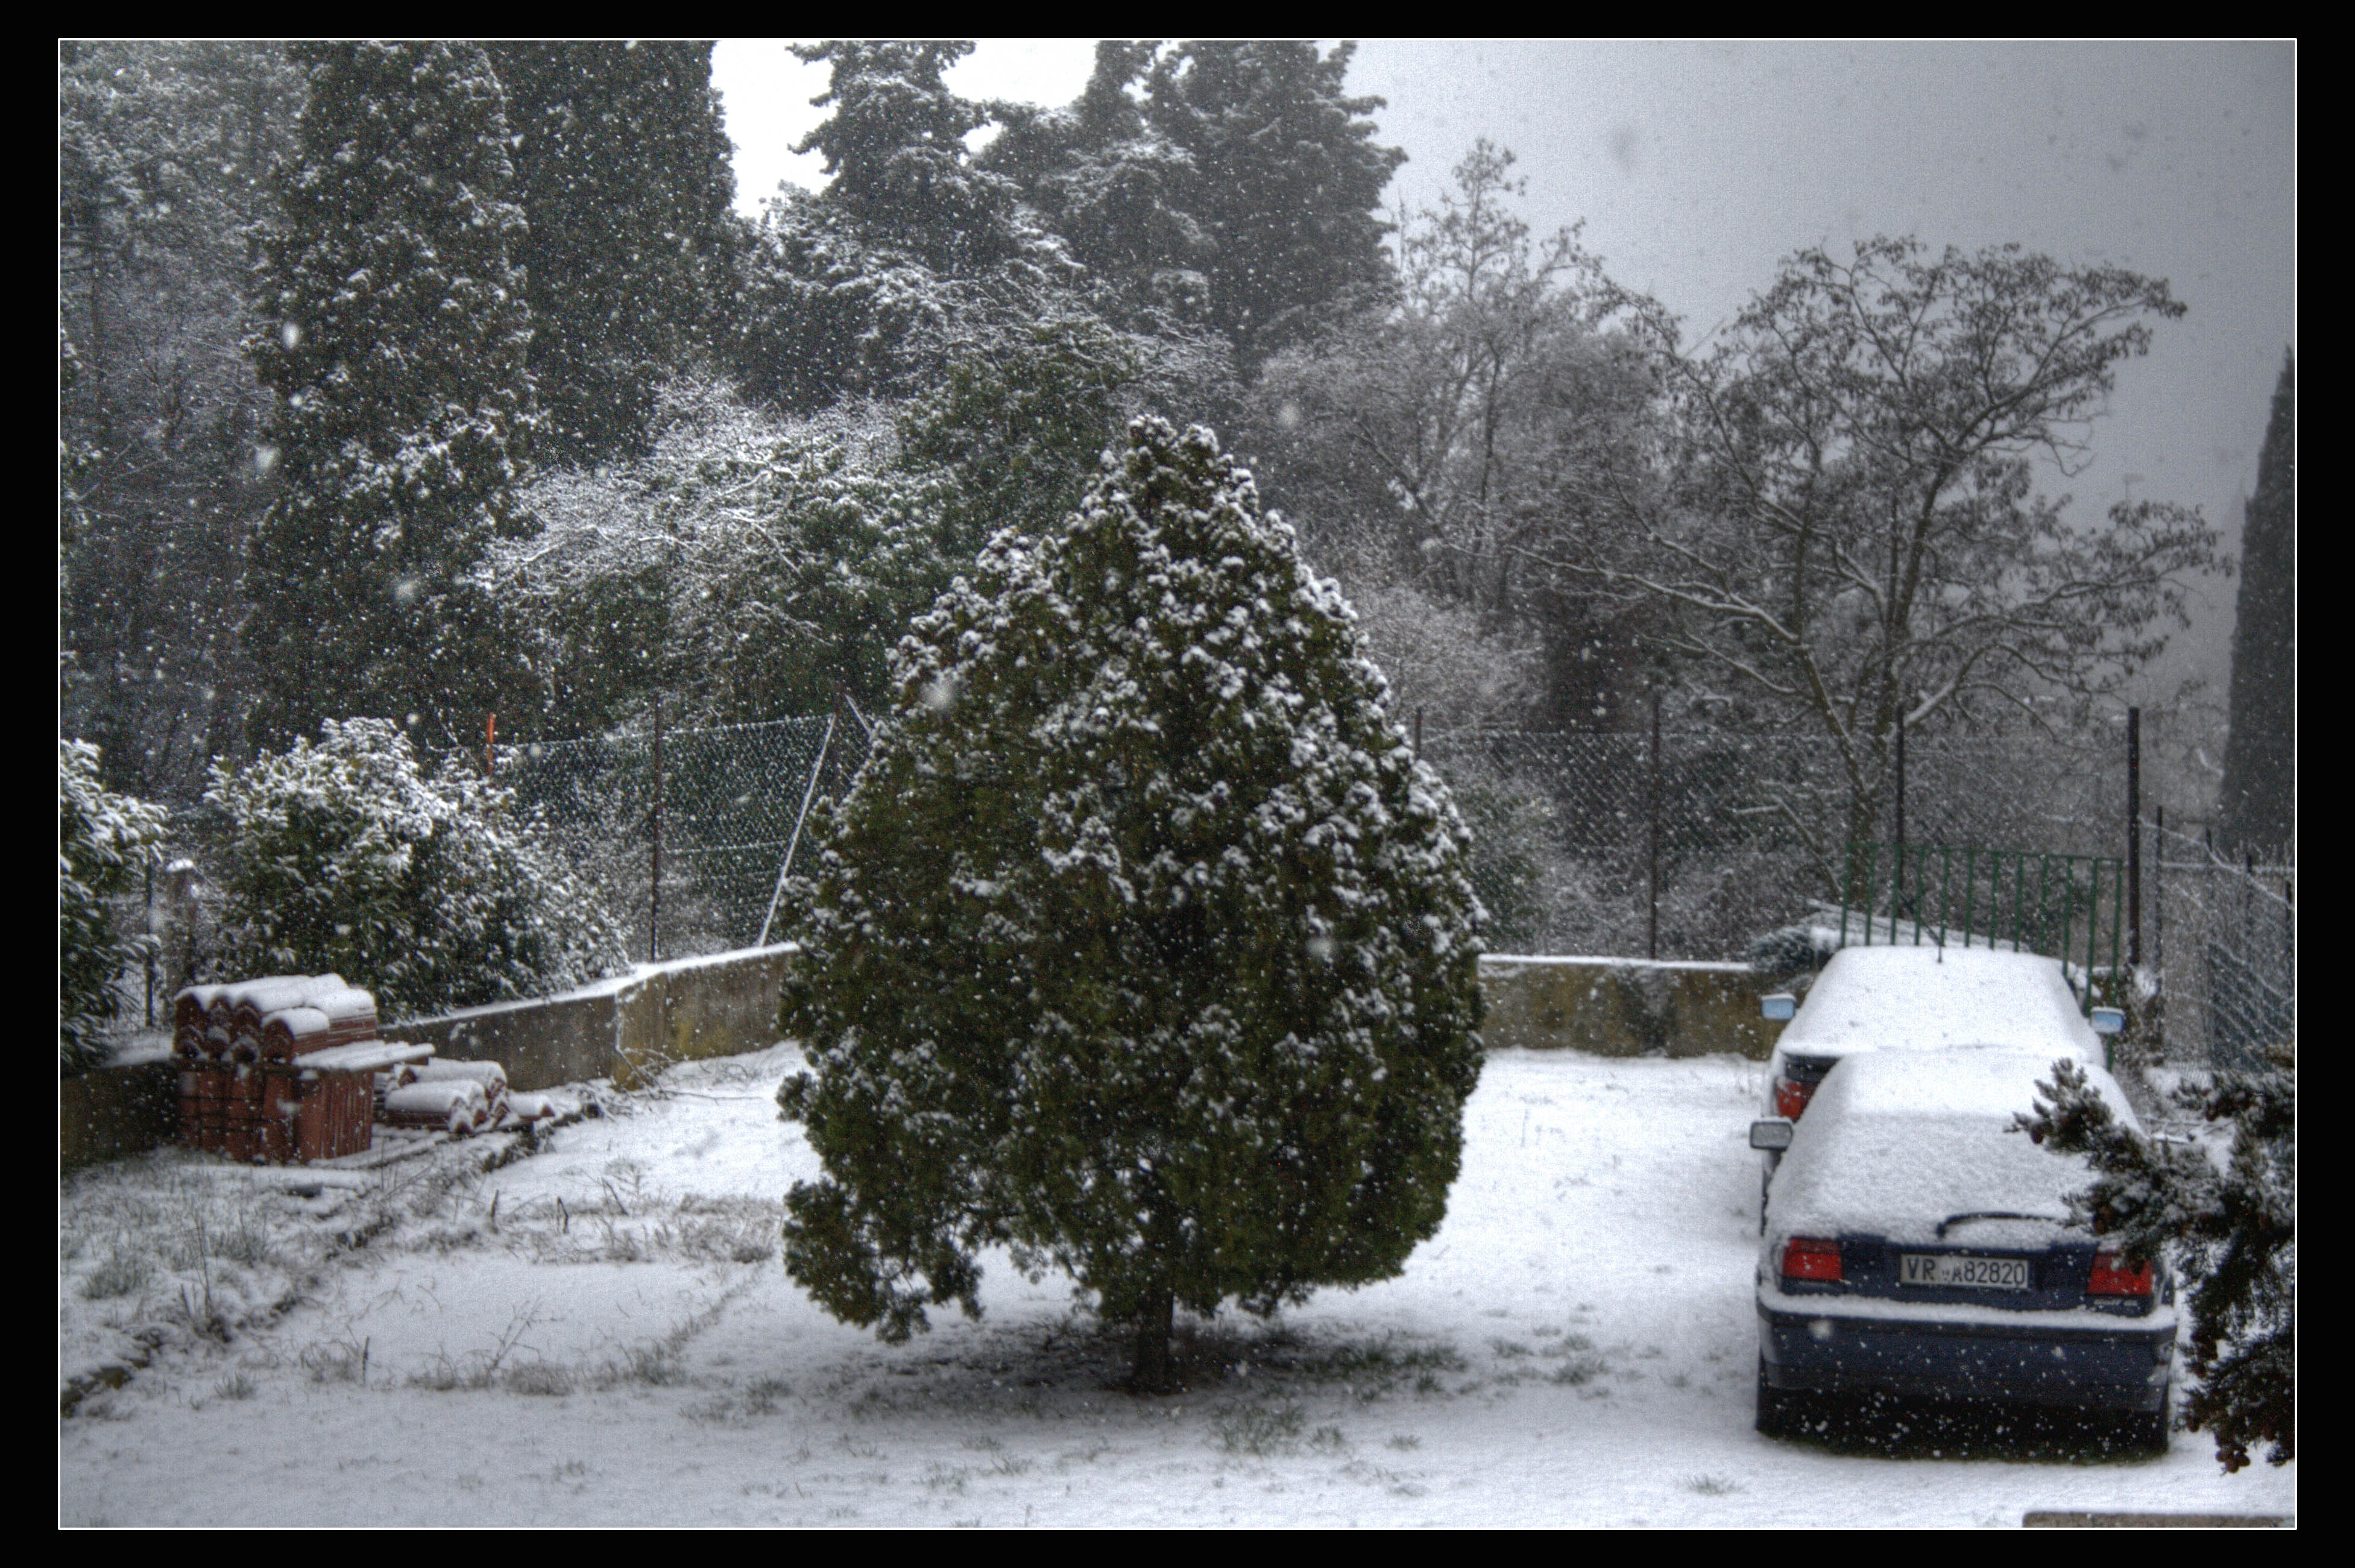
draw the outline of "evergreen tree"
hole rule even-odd
[[[282,489],[256,537],[249,586],[256,609],[244,635],[263,688],[253,727],[264,738],[302,732],[322,715],[420,713],[444,738],[466,734],[527,677],[502,656],[494,610],[464,580],[492,534],[514,525],[507,499],[534,419],[526,360],[531,330],[516,253],[524,240],[525,218],[509,196],[514,175],[500,85],[481,48],[468,44],[354,42],[294,46],[311,78],[295,154],[275,172],[284,224],[264,239],[263,325],[249,346],[261,380],[281,397],[269,425]]]
[[[250,530],[268,501],[269,483],[254,464],[254,443],[267,400],[243,351],[250,262],[247,228],[274,209],[267,171],[290,139],[303,78],[278,45],[227,41],[65,41],[60,45],[59,292],[62,359],[70,369],[59,399],[59,434],[67,454],[59,603],[63,728],[99,744],[109,786],[136,795],[191,801],[201,792],[204,760],[239,741],[248,685],[231,634],[244,607],[240,580]]]
[[[939,272],[964,272],[1003,258],[1014,246],[1008,219],[1017,193],[1011,182],[974,164],[962,139],[987,119],[985,108],[957,96],[942,80],[943,71],[975,48],[966,41],[867,42],[837,40],[792,49],[805,64],[831,63],[830,89],[813,102],[835,112],[794,148],[796,153],[821,152],[831,183],[825,193],[829,202],[879,239],[904,246]]]
[[[2296,826],[2296,633],[2295,387],[2293,359],[2286,353],[2260,456],[2257,491],[2246,503],[2230,697],[2231,711],[2220,805],[2225,838],[2232,846],[2286,854],[2294,843]]]
[[[1322,57],[1313,42],[1190,41],[1156,59],[1147,79],[1147,119],[1153,129],[1191,160],[1199,206],[1195,212],[1216,251],[1209,267],[1209,315],[1252,373],[1267,354],[1306,333],[1327,313],[1386,291],[1391,271],[1380,243],[1388,227],[1377,217],[1382,191],[1405,153],[1372,144],[1378,127],[1367,116],[1385,101],[1345,94],[1344,80],[1354,46],[1346,43]]]
[[[1015,183],[974,164],[961,138],[985,119],[982,108],[957,97],[942,82],[942,72],[972,48],[968,43],[834,43],[795,48],[802,59],[831,62],[830,90],[815,101],[835,110],[796,149],[822,151],[832,181],[821,193],[792,192],[770,204],[746,261],[733,361],[748,390],[793,412],[813,411],[845,396],[906,396],[927,389],[956,358],[994,353],[1024,336],[1034,323],[1081,309],[1073,293],[1082,273],[1060,245],[1024,216]]]
[[[99,750],[84,741],[59,741],[59,1013],[61,1069],[73,1073],[101,1064],[106,1055],[101,1033],[118,1016],[120,1000],[113,984],[119,973],[151,952],[153,938],[142,933],[124,937],[117,932],[109,899],[132,891],[134,874],[163,842],[167,819],[163,808],[106,790],[99,780]]]
[[[900,421],[901,461],[913,467],[936,472],[948,482],[943,549],[958,560],[969,560],[999,528],[1042,535],[1074,507],[1097,471],[1103,453],[1144,393],[1156,344],[1117,331],[1094,317],[1071,316],[1039,324],[1006,353],[965,356],[951,365],[936,388],[907,406]]]
[[[2091,1189],[2072,1198],[2075,1219],[2115,1243],[2131,1264],[2170,1256],[2184,1277],[2190,1326],[2189,1368],[2194,1384],[2184,1409],[2188,1427],[2212,1433],[2219,1459],[2228,1473],[2249,1464],[2252,1445],[2263,1445],[2275,1467],[2295,1457],[2296,1126],[2295,1042],[2285,1042],[2251,1072],[2219,1072],[2211,1085],[2185,1084],[2174,1095],[2178,1105],[2210,1124],[2232,1124],[2231,1156],[2222,1170],[2206,1148],[2150,1141],[2119,1122],[2073,1063],[2059,1061],[2033,1112],[2018,1119],[2032,1138],[2059,1153],[2088,1156],[2098,1179]]]
[[[1173,1307],[1209,1314],[1229,1298],[1264,1315],[1323,1285],[1388,1278],[1439,1224],[1461,1154],[1461,1109],[1478,1075],[1477,903],[1464,875],[1465,839],[1442,783],[1412,757],[1338,592],[1300,564],[1288,527],[1261,514],[1252,483],[1204,431],[1139,419],[1075,514],[1041,539],[1002,534],[894,655],[894,709],[847,800],[829,813],[781,1019],[810,1061],[779,1093],[786,1115],[803,1122],[827,1173],[788,1198],[787,1270],[836,1316],[903,1339],[935,1304],[978,1311],[976,1250],[1003,1243],[1033,1276],[1052,1265],[1073,1275],[1106,1319],[1136,1326],[1135,1383],[1167,1388]]]
[[[728,278],[735,240],[730,150],[710,81],[709,42],[637,40],[627,42],[508,42],[485,46],[506,95],[506,118],[515,141],[512,199],[523,208],[527,229],[514,258],[523,269],[533,328],[528,362],[544,413],[538,456],[588,462],[642,447],[659,381],[709,339]]]
[[[1129,92],[1152,66],[1156,43],[1100,40],[1095,69],[1082,96],[1069,108],[1051,109],[1010,102],[992,103],[988,112],[1004,128],[979,158],[983,165],[1008,176],[1110,297],[1104,303],[1138,329],[1166,333],[1199,323],[1208,311],[1208,275],[1217,248],[1199,217],[1206,197],[1194,157],[1147,125],[1141,106]]]

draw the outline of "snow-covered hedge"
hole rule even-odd
[[[317,744],[303,740],[238,772],[216,764],[208,796],[229,818],[220,947],[211,966],[220,975],[334,971],[376,992],[381,1010],[393,1018],[545,993],[616,972],[627,964],[619,925],[597,896],[543,845],[535,823],[517,813],[512,796],[454,757],[426,775],[401,729],[386,720],[326,720]]]
[[[107,899],[129,890],[135,868],[162,843],[167,817],[162,807],[105,790],[98,778],[99,749],[86,741],[59,741],[59,875],[60,1058],[63,1070],[80,1072],[104,1061],[101,1032],[117,1015],[121,1000],[112,983],[123,968],[145,955],[150,939],[143,933],[118,935]]]

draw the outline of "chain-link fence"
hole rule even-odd
[[[2239,1069],[2254,1065],[2258,1051],[2290,1040],[2295,1028],[2296,976],[2295,865],[2284,859],[2269,863],[2246,855],[2238,865],[2218,854],[2208,840],[2164,827],[2155,829],[2145,886],[2148,912],[2145,934],[2148,967],[2159,980],[2152,1037],[2162,1060],[2181,1063]]]
[[[696,729],[639,732],[499,749],[494,755],[496,779],[517,793],[519,805],[540,814],[550,841],[602,894],[630,933],[633,953],[669,958],[748,946],[761,937],[784,862],[805,806],[818,796],[843,795],[867,753],[868,737],[863,722],[847,710],[842,714]]]
[[[1423,754],[1448,778],[1476,839],[1475,883],[1491,912],[1491,945],[1525,951],[1741,959],[1761,934],[1803,916],[1814,901],[1836,899],[1850,823],[1851,784],[1831,746],[1811,736],[1686,732],[1614,734],[1461,731],[1426,738]],[[2066,854],[2119,854],[2126,821],[2125,740],[2096,736],[1913,741],[1902,777],[1902,832],[1908,841]],[[1873,805],[1873,837],[1900,831],[1899,785],[1893,772]]]
[[[1474,881],[1489,912],[1490,950],[1694,959],[1750,959],[1779,933],[1837,923],[1850,787],[1829,746],[1809,736],[1684,732],[1591,733],[1461,731],[1423,736],[1423,753],[1448,780],[1475,839]],[[679,957],[749,945],[761,937],[802,812],[815,797],[845,794],[868,750],[867,721],[847,704],[841,714],[497,748],[495,773],[625,923],[634,956]],[[2146,1037],[2179,1063],[2232,1063],[2293,1028],[2295,996],[2294,868],[2219,858],[2200,837],[2215,785],[2202,746],[2147,714],[2142,728],[2141,973],[2158,998]],[[2003,739],[1909,738],[1903,780],[1903,834],[1907,843],[2059,856],[2125,856],[2129,752],[2123,723],[2086,733]],[[122,912],[162,937],[157,987],[178,983],[205,939],[201,911],[159,878],[155,900]],[[205,812],[176,817],[175,849],[209,869]],[[1875,837],[1893,838],[1900,805],[1893,776],[1874,805]],[[145,1012],[144,976],[124,977],[133,1017]]]
[[[1836,926],[1852,791],[1831,747],[1815,737],[1689,732],[1610,734],[1456,731],[1425,737],[1423,754],[1447,777],[1476,838],[1474,881],[1489,911],[1492,950],[1741,960],[1810,945],[1812,926]],[[2170,714],[2144,714],[2137,780],[2125,721],[2072,733],[1997,738],[1909,738],[1902,776],[1892,770],[1873,804],[1874,837],[1967,851],[2127,860],[2130,793],[2137,788],[2144,828],[2137,902],[2105,889],[2094,941],[2100,969],[2139,932],[2142,979],[2158,998],[2143,1037],[2168,1059],[2186,1065],[2232,1064],[2295,1027],[2294,867],[2231,863],[2179,831],[2155,832],[2153,820],[2198,823],[2210,808],[2216,779],[2202,736]]]

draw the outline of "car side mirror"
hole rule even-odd
[[[1796,1014],[1796,997],[1789,992],[1779,992],[1762,997],[1762,1011],[1764,1019],[1773,1021],[1789,1021]]]
[[[1786,1150],[1792,1143],[1795,1132],[1795,1124],[1789,1119],[1777,1117],[1755,1120],[1750,1125],[1749,1145],[1754,1150],[1777,1151]]]
[[[2091,1013],[2091,1025],[2095,1033],[2102,1035],[2114,1035],[2121,1033],[2125,1027],[2126,1018],[2123,1009],[2108,1007],[2094,1007]]]

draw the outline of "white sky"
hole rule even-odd
[[[2167,278],[2190,314],[2159,326],[2151,356],[2126,366],[2088,471],[2067,484],[2083,517],[2127,495],[2197,504],[2236,541],[2283,349],[2295,344],[2296,47],[2291,44],[1688,44],[1369,40],[1359,47],[1349,90],[1385,98],[1379,139],[1411,155],[1389,194],[1413,205],[1429,200],[1474,139],[1485,135],[1515,152],[1529,185],[1525,213],[1540,232],[1583,219],[1585,240],[1621,282],[1653,292],[1699,335],[1730,316],[1798,248],[1893,232],[1972,248],[2012,240],[2070,262],[2108,261]],[[776,40],[720,44],[713,67],[735,144],[740,209],[751,214],[782,179],[815,187],[819,159],[787,151],[823,117],[806,101],[826,90],[826,72],[801,66]],[[963,95],[1063,104],[1078,95],[1092,63],[1092,40],[986,40],[949,78]],[[2163,683],[2203,672],[2222,699],[2234,582],[2211,582],[2199,625],[2170,653]]]

